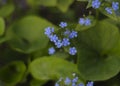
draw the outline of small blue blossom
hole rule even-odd
[[[55,83],[55,86],[61,86],[57,83]]]
[[[64,82],[66,84],[64,85],[69,85],[71,82],[71,80],[67,77]]]
[[[85,21],[85,19],[84,18],[80,18],[79,20],[79,24],[82,25],[84,25]]]
[[[93,86],[93,82],[88,82],[86,86]]]
[[[71,47],[70,49],[69,47],[69,54],[74,55],[78,52],[77,51],[75,47]]]
[[[101,3],[99,0],[93,0],[92,3],[92,7],[96,9],[100,7]]]
[[[86,18],[85,22],[85,26],[87,26],[91,25],[91,20],[88,18]]]
[[[85,86],[83,85],[85,84],[82,83],[78,84],[78,86]]]
[[[51,55],[55,53],[55,51],[54,47],[51,47],[51,49],[50,47],[48,51],[49,55]]]
[[[65,22],[60,22],[59,26],[62,28],[63,28],[67,27],[67,23]]]
[[[50,35],[49,37],[51,42],[56,42],[58,39],[58,37],[55,33],[54,35]]]
[[[68,36],[70,34],[70,30],[66,30],[64,33],[65,36]]]
[[[45,32],[43,33],[49,37],[54,31],[54,28],[48,27],[46,29],[45,27]]]
[[[62,46],[66,46],[70,45],[69,39],[67,38],[63,38],[62,44],[64,45]]]
[[[78,77],[74,77],[76,78],[73,78],[72,82],[76,83],[78,81]]]
[[[112,14],[112,9],[110,7],[106,7],[105,10],[106,10],[108,14]]]
[[[76,86],[76,83],[72,83],[72,86]]]
[[[61,40],[57,40],[55,43],[55,44],[57,48],[61,48],[62,46],[63,45]]]
[[[72,31],[69,36],[70,39],[77,37],[77,32],[76,31]]]
[[[112,7],[114,11],[118,10],[119,8],[119,2],[112,2]]]
[[[86,18],[80,18],[79,20],[79,24],[82,25],[88,26],[91,25],[91,20],[88,18],[84,19]]]

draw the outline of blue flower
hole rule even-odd
[[[85,84],[82,83],[78,84],[78,86],[85,86],[83,85]]]
[[[54,47],[52,47],[48,49],[49,56],[50,55],[51,55],[55,53],[55,51]]]
[[[93,86],[93,82],[91,81],[92,82],[88,82],[86,86]]]
[[[69,36],[70,39],[77,37],[77,32],[76,31],[72,31]]]
[[[58,39],[58,37],[55,33],[54,35],[50,35],[49,38],[51,42],[56,42]]]
[[[80,18],[79,20],[79,24],[82,25],[84,25],[85,21],[85,19],[84,18]]]
[[[65,22],[60,22],[59,26],[62,28],[63,28],[67,27],[67,23]]]
[[[78,52],[77,51],[75,47],[71,47],[70,49],[69,47],[69,54],[74,55]]]
[[[45,32],[43,33],[49,37],[54,31],[54,28],[48,27],[46,29],[45,27]]]
[[[69,39],[67,38],[63,38],[62,42],[63,46],[66,46],[70,45]]]
[[[106,10],[108,14],[112,14],[112,9],[110,7],[106,7],[105,10]]]
[[[91,25],[91,20],[88,18],[84,19],[86,18],[80,18],[79,20],[79,24],[82,25],[88,26]]]
[[[72,86],[76,86],[76,83],[72,83]]]
[[[64,85],[69,85],[71,82],[71,80],[67,77],[64,82],[66,84]]]
[[[61,48],[62,46],[63,45],[61,40],[57,40],[55,43],[55,44],[57,48]]]
[[[70,34],[70,30],[66,30],[64,33],[65,36],[68,36]]]
[[[57,83],[55,83],[55,86],[61,86]]]
[[[85,26],[87,26],[91,25],[91,20],[88,18],[86,18],[85,22]]]
[[[96,9],[100,7],[101,3],[99,0],[93,0],[92,3],[92,7]]]
[[[72,82],[76,83],[78,81],[78,77],[74,77],[76,78],[73,78]]]
[[[114,11],[118,10],[119,8],[119,2],[112,2],[112,7]]]

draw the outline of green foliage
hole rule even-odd
[[[51,80],[59,79],[59,77],[64,76],[62,77],[70,76],[73,72],[74,74],[74,72],[79,74],[78,69],[77,71],[77,66],[74,64],[70,62],[69,62],[57,57],[52,57],[52,56],[50,57],[44,57],[37,59],[32,62],[31,63],[29,67],[29,70],[33,77],[38,80],[42,80],[44,81],[49,80],[53,79]]]
[[[10,16],[13,12],[15,8],[16,7],[12,4],[8,4],[4,5],[1,9],[0,7],[0,17],[6,17]]]
[[[114,11],[112,8],[112,14],[107,13],[105,9],[107,7],[111,7],[113,1],[116,1],[120,3],[120,0],[99,0],[103,2],[102,3],[99,8],[92,7],[92,0],[77,0],[1,0],[0,3],[0,62],[0,86],[54,86],[55,82],[61,77],[70,77],[71,79],[73,73],[75,73],[79,76],[80,82],[87,83],[87,81],[94,81],[96,86],[120,86],[119,80],[120,76],[119,71],[120,73],[120,10]],[[59,49],[49,39],[45,34],[45,29],[48,27],[54,27],[55,31],[54,30],[53,34],[57,34],[60,40],[65,37],[69,37],[68,34],[64,36],[64,31],[68,30],[73,31],[71,30],[77,31],[77,36],[73,39],[69,39],[70,43],[70,46],[66,46]],[[69,47],[75,47],[77,50],[77,55],[69,55]],[[85,23],[83,24],[79,24],[79,18],[90,19],[91,25],[84,24],[89,23],[89,21],[82,21]],[[51,46],[55,48],[55,55],[49,55],[48,50]],[[60,21],[67,22],[68,26],[65,28],[60,28],[59,25]]]
[[[29,4],[30,5],[34,7],[35,6],[44,5],[42,6],[54,7],[58,7],[62,12],[66,12],[71,4],[72,4],[74,0],[54,0],[48,1],[50,0],[27,0],[27,1]]]
[[[110,78],[114,76],[118,73],[119,73],[120,67],[119,68],[120,64],[119,62],[120,60],[120,56],[119,56],[115,53],[110,54],[112,53],[110,52],[118,43],[118,39],[120,38],[118,28],[110,23],[109,23],[105,21],[102,21],[100,22],[90,29],[83,31],[79,33],[79,37],[80,42],[77,47],[79,47],[78,60],[78,66],[79,70],[84,77],[85,79],[90,80],[105,80]],[[119,47],[116,48],[119,49]],[[119,50],[118,52],[120,52]]]
[[[90,29],[83,31],[80,32],[79,40],[80,40],[84,43],[89,47],[95,50],[96,51],[102,53],[100,54],[105,54],[117,44],[119,37],[119,32],[118,28],[114,25],[111,24],[111,23],[104,21],[100,21],[102,22],[98,22],[95,26],[90,28]]]
[[[41,17],[31,16],[27,16],[20,20],[11,27],[8,32],[7,35],[10,40],[9,43],[12,47],[18,51],[26,53],[30,53],[35,51],[41,49],[45,48],[48,42],[48,38],[44,35],[44,29],[49,26],[51,26],[52,28],[53,25],[44,19],[40,18]]]
[[[16,62],[9,63],[9,64],[5,66],[0,69],[0,80],[2,80],[5,84],[5,86],[13,86],[17,84],[17,83],[21,81],[25,73],[26,69],[26,67],[24,63],[20,61],[14,61]]]
[[[57,2],[57,0],[50,0],[52,1],[46,0],[27,0],[28,3],[32,6],[36,6],[37,4],[37,6],[41,5],[46,6],[56,6]]]
[[[0,18],[0,36],[4,34],[5,24],[4,19],[2,18]]]
[[[68,10],[69,4],[70,6],[73,2],[73,0],[58,0],[57,3],[58,1],[57,6],[62,12],[66,12]]]

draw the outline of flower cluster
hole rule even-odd
[[[62,36],[60,37],[55,33],[54,28],[49,27],[45,28],[45,32],[44,33],[50,40],[50,41],[54,43],[55,47],[54,49],[54,47],[52,47],[48,49],[48,53],[51,55],[55,53],[55,48],[56,48],[68,47],[71,43],[70,44],[70,40],[76,37],[77,37],[77,32],[73,30],[66,29],[67,25],[67,23],[66,22],[62,22],[58,25],[63,29],[59,29],[62,31],[60,31],[63,36],[62,38]],[[69,52],[70,55],[74,55],[78,52],[77,51],[75,47],[69,47],[68,51],[69,49]]]
[[[112,11],[117,11],[119,8],[119,2],[113,2],[115,1],[112,2],[110,7],[105,7],[105,11],[109,14],[112,14],[114,12]],[[92,7],[96,9],[100,7],[101,5],[101,4],[100,0],[93,0],[92,3]]]
[[[89,86],[93,86],[93,82],[92,81],[87,83],[86,85],[84,85],[84,84],[79,82],[79,78],[74,74],[73,73],[73,78],[71,79],[68,77],[67,76],[64,80],[64,78],[60,78],[55,84],[55,86]]]
[[[119,2],[112,2],[112,6],[110,7],[106,7],[105,10],[106,10],[108,14],[112,14],[113,11],[117,11],[119,8]]]
[[[91,20],[88,18],[80,18],[79,20],[79,24],[82,25],[88,26],[91,25]]]

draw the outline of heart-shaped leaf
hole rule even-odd
[[[49,22],[44,19],[40,18],[41,17],[32,16],[29,16],[25,17],[13,25],[7,32],[7,36],[10,40],[9,43],[12,47],[18,51],[26,53],[30,53],[35,51],[37,50],[44,49],[47,45],[48,41],[49,41],[47,37],[44,33],[46,27],[54,27],[54,25],[53,25]]]
[[[52,57],[45,57],[36,59],[32,62],[30,63],[29,70],[33,77],[38,80],[45,80],[43,81],[52,80],[59,79],[61,77],[65,77],[69,76],[68,77],[72,75],[72,73],[76,73],[80,74],[79,73],[77,69],[77,66],[74,64],[63,59],[58,58],[54,57],[50,56]]]
[[[76,46],[78,49],[78,67],[80,72],[84,77],[87,80],[105,80],[110,78],[114,76],[118,73],[119,73],[120,67],[120,56],[115,53],[111,51],[114,47],[115,48],[118,43],[120,39],[118,28],[105,20],[100,22],[93,27],[87,30],[83,31],[80,32],[78,37],[79,43],[76,44]]]
[[[5,82],[6,85],[4,86],[14,86],[19,82],[22,80],[26,70],[26,67],[24,63],[19,61],[14,61],[16,62],[13,62],[7,65],[0,69],[0,81],[1,79],[4,83]]]

